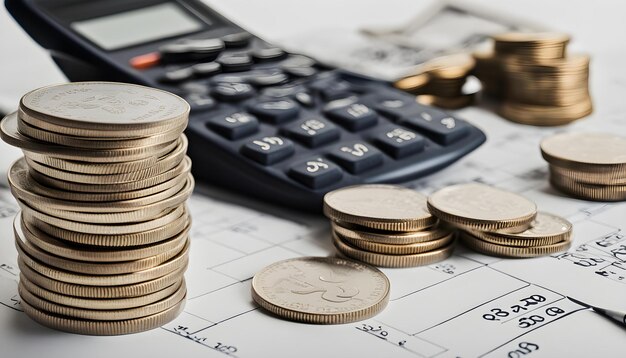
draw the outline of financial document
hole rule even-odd
[[[189,269],[186,274],[188,297],[184,313],[167,325],[149,332],[115,337],[94,337],[63,333],[43,327],[29,319],[22,311],[17,291],[18,273],[11,223],[18,209],[7,188],[0,189],[0,356],[5,357],[196,357],[529,357],[623,357],[626,350],[626,331],[623,327],[569,300],[568,296],[601,308],[626,311],[626,203],[598,203],[569,198],[551,188],[548,182],[547,164],[541,157],[538,144],[542,137],[560,131],[594,130],[626,135],[626,73],[623,69],[624,51],[600,42],[582,41],[592,54],[592,93],[595,109],[593,116],[569,126],[558,128],[537,128],[509,123],[492,113],[489,102],[482,108],[467,108],[456,113],[486,131],[488,142],[461,161],[431,176],[409,183],[410,187],[426,194],[450,184],[466,182],[481,182],[520,193],[536,202],[539,209],[566,217],[574,224],[573,243],[569,251],[534,259],[505,259],[478,254],[460,244],[449,259],[429,266],[399,269],[382,269],[392,282],[389,306],[378,315],[364,321],[341,325],[321,326],[290,322],[272,316],[255,306],[250,294],[251,276],[269,263],[292,257],[336,255],[326,219],[253,204],[223,195],[215,188],[200,188],[189,202],[193,222]]]

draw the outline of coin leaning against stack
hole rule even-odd
[[[566,124],[588,115],[592,112],[592,104],[588,88],[590,58],[586,55],[566,55],[566,48],[569,41],[569,35],[554,33],[504,33],[493,36],[494,48],[491,52],[474,54],[475,63],[474,74],[482,81],[485,93],[492,95],[503,100],[499,113],[507,119],[524,124],[543,126],[553,126]]]
[[[324,214],[331,219],[333,243],[339,252],[346,256],[375,266],[388,267],[409,267],[429,264],[443,260],[452,254],[454,246],[454,237],[452,233],[441,226],[436,218],[428,212],[426,205],[426,197],[413,190],[393,185],[359,185],[335,190],[324,196]]]
[[[184,100],[168,92],[136,85],[106,82],[79,82],[41,88],[22,96],[18,111],[5,117],[0,124],[0,135],[5,142],[22,149],[24,156],[13,164],[9,172],[11,190],[22,210],[15,218],[14,229],[20,272],[19,291],[26,314],[43,325],[79,334],[110,335],[134,333],[158,327],[175,318],[183,310],[186,294],[184,275],[188,262],[190,220],[185,203],[193,190],[194,182],[190,172],[191,162],[186,155],[187,141],[182,133],[188,121],[189,107]]]
[[[540,146],[543,158],[549,163],[550,175],[550,181],[553,187],[562,192],[572,196],[588,200],[607,201],[626,201],[626,138],[612,134],[587,132],[574,132],[572,133],[560,133],[543,139]]]
[[[451,186],[441,189],[429,196],[427,205],[431,213],[452,226],[460,229],[460,238],[471,248],[486,254],[512,258],[533,257],[555,253],[567,249],[571,242],[572,225],[567,220],[555,215],[537,211],[536,204],[520,195],[482,184],[472,183]]]

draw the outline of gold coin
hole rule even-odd
[[[22,258],[18,257],[18,266],[20,270],[20,274],[36,285],[47,290],[63,295],[95,299],[127,298],[143,296],[162,290],[174,284],[182,279],[187,266],[183,266],[177,270],[165,275],[152,280],[135,284],[116,286],[90,286],[73,284],[55,280],[38,273],[25,264]]]
[[[394,255],[375,253],[362,250],[349,245],[341,240],[337,235],[333,233],[333,243],[339,252],[348,257],[373,265],[383,267],[412,267],[416,266],[427,265],[444,260],[452,254],[454,247],[454,242],[451,243],[444,247],[423,253],[404,255]]]
[[[178,217],[172,217],[170,221],[161,226],[148,230],[134,233],[120,234],[105,234],[83,233],[62,228],[52,225],[33,216],[26,212],[21,213],[23,220],[28,227],[34,227],[44,232],[53,237],[66,241],[77,244],[101,247],[116,247],[123,248],[146,245],[153,245],[158,242],[169,239],[182,231],[186,226],[190,225],[191,220],[185,207],[183,210]]]
[[[515,55],[533,61],[563,58],[565,55],[567,45],[570,39],[568,35],[564,34],[543,32],[544,33],[534,33],[510,32],[492,36],[495,42],[494,48],[498,55]]]
[[[32,160],[47,166],[60,170],[77,173],[101,175],[126,173],[143,170],[155,166],[167,166],[171,162],[179,163],[185,156],[188,145],[187,139],[185,135],[179,135],[180,139],[178,145],[170,152],[161,157],[151,157],[139,160],[126,162],[98,163],[93,163],[61,159],[42,154],[32,152],[24,151],[24,156]]]
[[[112,249],[86,247],[73,244],[66,243],[49,235],[33,226],[30,226],[19,219],[20,215],[19,213],[15,220],[20,222],[21,227],[27,241],[44,251],[60,257],[73,260],[95,262],[118,262],[144,259],[177,249],[181,249],[187,239],[190,228],[188,224],[181,232],[170,238],[152,245],[135,248]]]
[[[342,235],[336,231],[332,232],[345,243],[354,247],[354,248],[364,250],[375,253],[393,255],[406,255],[423,253],[434,250],[447,245],[454,240],[454,233],[449,233],[448,235],[441,238],[425,242],[406,244],[384,244],[365,240],[353,239]]]
[[[385,308],[389,300],[390,284],[388,278],[378,269],[355,261],[331,257],[303,257],[280,261],[267,266],[255,275],[252,280],[252,297],[256,303],[269,312],[288,320],[319,324],[342,324],[362,320],[374,316]]]
[[[38,211],[31,208],[26,204],[18,200],[18,202],[25,216],[34,217],[42,221],[67,230],[83,233],[102,235],[112,235],[136,233],[155,229],[173,221],[181,215],[185,209],[183,204],[165,213],[161,216],[157,218],[142,222],[132,223],[122,223],[118,225],[114,224],[94,224],[81,222],[77,222],[52,216]]]
[[[582,118],[592,113],[593,107],[590,97],[587,97],[582,100],[568,106],[549,106],[529,104],[507,101],[503,102],[498,111],[501,116],[512,121],[523,124],[538,126],[558,126],[568,124],[575,120]]]
[[[51,198],[48,195],[52,192],[52,196],[64,196],[56,190],[47,188],[38,183],[30,177],[26,163],[20,159],[12,165],[9,171],[8,178],[9,184],[12,192],[15,197],[28,203],[36,203],[54,209],[70,211],[91,212],[116,212],[131,211],[152,204],[156,203],[171,197],[182,190],[186,186],[192,185],[192,180],[189,174],[186,182],[181,182],[170,188],[149,196],[132,200],[97,202],[75,201]],[[78,197],[86,195],[82,193],[71,193]]]
[[[61,134],[44,130],[30,125],[22,120],[18,117],[18,131],[24,135],[40,141],[71,147],[95,150],[120,149],[127,148],[151,146],[170,142],[178,138],[186,126],[186,122],[176,128],[151,136],[131,139],[109,138],[83,138]]]
[[[553,244],[528,247],[506,246],[487,242],[473,236],[466,232],[462,232],[460,235],[464,243],[471,248],[477,251],[488,255],[492,255],[515,258],[528,258],[547,255],[559,252],[568,249],[571,243],[571,239],[570,239]]]
[[[183,311],[185,303],[184,297],[180,302],[168,309],[154,315],[130,320],[110,321],[93,321],[71,318],[50,314],[33,307],[26,302],[22,302],[22,307],[27,315],[37,322],[45,326],[59,330],[73,333],[93,335],[117,335],[135,333],[145,331],[159,327],[169,322],[175,318]]]
[[[184,203],[190,197],[194,186],[193,177],[190,176],[185,186],[177,193],[160,201],[136,208],[120,208],[109,210],[112,212],[83,212],[76,210],[72,211],[57,209],[36,201],[27,202],[21,199],[16,200],[20,206],[26,205],[42,213],[62,219],[91,224],[107,224],[130,223],[142,222],[159,218],[167,211]]]
[[[543,212],[538,212],[536,217],[529,229],[520,233],[494,233],[469,230],[470,234],[482,240],[496,244],[510,246],[518,246],[523,247],[549,245],[568,240],[572,233],[572,224],[567,220],[561,217],[551,214]]]
[[[483,184],[472,183],[449,186],[438,191],[428,197],[428,209],[438,218],[455,226],[466,229],[473,229],[481,231],[506,232],[520,232],[528,229],[535,218],[537,209],[535,203],[517,194]]]
[[[109,82],[76,82],[49,86],[36,89],[24,95],[20,101],[20,108],[43,121],[52,124],[63,127],[67,130],[72,128],[96,131],[129,132],[121,136],[126,137],[132,136],[135,131],[147,136],[150,131],[161,132],[178,127],[187,121],[190,108],[187,102],[178,96],[163,90],[133,84]],[[68,135],[77,135],[68,131]],[[110,137],[121,137],[118,135]]]
[[[4,117],[0,123],[0,138],[11,145],[28,151],[45,154],[64,159],[101,163],[127,161],[137,160],[152,156],[161,156],[171,151],[177,146],[177,141],[144,147],[138,147],[122,149],[102,150],[91,150],[67,147],[39,141],[28,137],[20,133],[17,128],[17,116],[15,112]]]
[[[324,214],[335,221],[340,221],[376,229],[394,231],[411,231],[420,230],[431,226],[436,222],[436,218],[429,213],[426,207],[426,198],[416,191],[399,186],[389,185],[356,185],[335,190],[328,193],[324,196]]]
[[[50,266],[66,271],[89,275],[117,275],[126,274],[149,269],[157,266],[171,259],[179,254],[184,248],[188,246],[188,239],[181,242],[171,250],[143,259],[134,260],[119,262],[105,262],[93,263],[86,261],[81,261],[71,260],[49,254],[26,240],[26,236],[21,231],[21,225],[18,224],[14,226],[16,246],[19,246],[20,251],[24,252],[30,257],[45,263]]]
[[[425,87],[428,83],[429,79],[429,75],[426,73],[419,73],[421,74],[414,75],[397,80],[394,84],[395,87],[399,89],[410,93],[414,93],[418,92]]]
[[[74,284],[90,286],[115,286],[135,284],[156,279],[175,271],[188,264],[188,252],[189,244],[177,256],[166,262],[158,266],[128,274],[112,275],[85,275],[73,273],[57,269],[40,262],[30,257],[17,245],[17,251],[24,263],[33,270],[45,276],[55,280]]]
[[[144,179],[132,182],[113,184],[85,184],[66,181],[57,179],[43,174],[34,170],[29,171],[30,175],[38,182],[43,185],[61,190],[73,192],[100,193],[116,193],[133,191],[150,188],[170,180],[184,173],[189,173],[191,169],[191,160],[186,156],[183,161],[176,167],[161,174]]]
[[[566,194],[587,200],[600,201],[622,201],[626,200],[626,185],[600,185],[577,182],[569,178],[551,174],[550,181],[553,187]]]
[[[622,171],[605,170],[595,169],[592,171],[586,171],[563,168],[556,165],[550,165],[549,168],[551,175],[556,176],[565,177],[573,181],[583,183],[601,185],[626,185],[626,170]]]
[[[404,245],[408,244],[421,243],[442,238],[451,232],[441,227],[436,224],[432,227],[421,231],[405,232],[386,231],[371,229],[354,225],[348,223],[331,221],[331,226],[333,230],[343,237],[349,238],[353,240],[364,240],[377,243],[386,244]]]
[[[454,54],[452,55],[441,56],[425,63],[422,68],[425,71],[431,76],[439,78],[454,79],[467,76],[474,66],[476,61],[468,54]]]
[[[574,170],[591,171],[601,170],[604,171],[626,172],[626,137],[607,133],[585,132],[572,132],[570,133],[561,133],[553,135],[543,139],[541,143],[541,151],[545,160],[552,164],[560,167]]]

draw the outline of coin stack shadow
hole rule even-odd
[[[544,159],[549,163],[550,181],[551,185],[558,190],[568,195],[582,199],[598,201],[626,201],[626,137],[606,133],[580,132],[554,134],[541,141],[541,152]]]
[[[454,109],[465,107],[474,103],[477,94],[480,89],[480,85],[477,79],[471,73],[475,63],[471,56],[464,54],[456,54],[436,58],[425,63],[416,74],[411,75],[396,81],[394,85],[397,88],[415,95],[417,102],[426,105],[432,105],[443,108]]]
[[[566,48],[570,37],[564,34],[544,33],[505,33],[493,36],[494,46],[492,51],[474,53],[476,64],[473,73],[482,81],[484,93],[500,99],[502,103],[499,110],[500,115],[514,122],[539,126],[552,126],[563,125],[588,115],[592,112],[592,104],[588,88],[589,68],[589,55],[567,55]]]
[[[566,249],[571,245],[572,223],[556,215],[536,211],[535,203],[519,195],[482,184],[470,183],[450,186],[433,193],[428,199],[428,207],[432,214],[450,225],[459,229],[459,237],[469,247],[479,252],[490,255],[514,258],[526,258],[552,254]]]
[[[325,195],[324,213],[331,220],[333,243],[339,252],[346,256],[375,266],[386,267],[408,267],[426,265],[443,260],[452,254],[454,247],[454,234],[441,226],[436,218],[429,214],[426,208],[426,198],[415,191],[398,186],[388,185],[359,185],[336,190]],[[380,217],[371,216],[368,212],[380,212]],[[388,205],[395,207],[385,210]]]
[[[25,313],[39,323],[53,328],[81,334],[110,335],[133,333],[159,327],[176,317],[183,309],[186,296],[184,276],[188,261],[190,219],[185,203],[193,190],[194,182],[190,173],[191,161],[186,155],[187,141],[182,133],[187,123],[189,107],[183,100],[169,93],[139,86],[111,83],[79,83],[62,85],[63,96],[68,97],[69,109],[55,117],[42,111],[22,98],[18,112],[9,115],[1,121],[2,138],[10,144],[21,147],[25,156],[14,163],[8,173],[11,189],[22,210],[15,218],[14,229],[20,272],[19,292]],[[177,112],[167,112],[159,123],[137,124],[100,123],[73,121],[73,111],[91,107],[98,97],[111,104],[126,101],[146,110],[133,115],[145,118],[155,114],[154,108],[168,108],[157,96],[171,96]],[[72,100],[73,95],[79,95],[82,91],[93,94],[93,98]],[[54,88],[44,88],[42,92],[54,92]],[[119,114],[112,111],[110,119]],[[104,87],[106,93],[97,92]]]

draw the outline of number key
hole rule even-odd
[[[408,116],[402,118],[399,123],[406,125],[424,133],[440,144],[447,145],[461,138],[469,131],[469,127],[465,122],[454,118],[443,112],[432,109],[427,110],[419,110]]]
[[[358,174],[382,164],[383,158],[382,153],[375,148],[367,144],[360,142],[351,142],[339,146],[329,154],[333,160],[337,162],[348,171],[353,174]]]
[[[290,140],[280,137],[274,136],[272,137],[263,137],[249,142],[243,146],[241,150],[243,154],[260,163],[266,165],[270,165],[278,162],[292,155],[296,151],[293,144]]]
[[[310,147],[317,147],[328,143],[338,139],[340,136],[340,131],[334,124],[321,118],[310,118],[302,121],[298,121],[290,124],[283,129],[287,134],[289,136],[301,142]]]
[[[374,138],[379,147],[380,147],[390,155],[397,159],[405,157],[423,150],[426,142],[424,137],[410,130],[399,127],[390,127]]]
[[[258,116],[263,119],[275,124],[283,123],[294,118],[298,115],[300,106],[292,100],[282,99],[272,101],[266,101],[253,104],[249,107],[250,112]]]
[[[378,117],[376,113],[368,107],[361,103],[354,103],[347,106],[330,110],[326,113],[330,118],[352,131],[358,131],[367,128],[376,124]]]
[[[342,178],[342,171],[334,164],[329,162],[322,158],[316,157],[294,164],[290,169],[288,175],[310,188],[316,189],[324,187],[336,182]]]
[[[258,131],[259,125],[257,118],[245,112],[236,112],[231,114],[218,116],[211,118],[208,124],[209,127],[225,137],[232,140],[239,139],[252,134]]]

